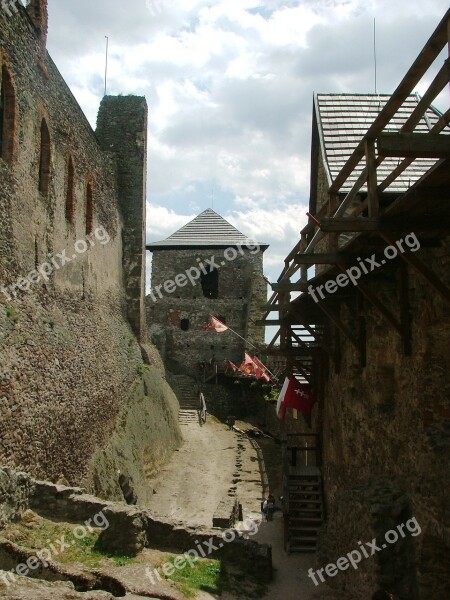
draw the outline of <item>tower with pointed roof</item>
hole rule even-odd
[[[264,341],[262,329],[254,324],[259,317],[261,305],[266,303],[266,284],[263,273],[263,254],[268,245],[249,238],[213,210],[209,208],[164,240],[151,243],[146,248],[153,253],[151,289],[146,299],[146,308],[151,339],[160,350],[166,365],[172,372],[193,374],[200,363],[215,360],[220,367],[227,359],[237,363],[242,360],[246,346],[243,340],[229,330],[222,333],[204,329],[211,313],[245,339],[257,345]]]

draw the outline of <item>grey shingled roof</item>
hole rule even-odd
[[[148,244],[147,249],[152,250],[172,248],[213,247],[223,247],[243,245],[250,243],[251,238],[242,233],[212,209],[207,209],[180,229],[164,240]],[[262,250],[266,249],[269,245],[258,243]]]
[[[381,110],[390,98],[390,95],[365,94],[315,94],[315,108],[321,145],[325,159],[325,163],[330,185],[336,177]],[[401,193],[405,191],[436,163],[436,159],[430,159],[418,158],[404,171],[402,175],[386,189],[390,192]],[[398,131],[405,122],[419,102],[420,97],[415,94],[409,96],[385,129],[386,133]],[[430,108],[413,131],[417,133],[427,133],[442,114],[436,109]],[[400,161],[398,158],[386,158],[377,170],[379,184],[384,180]],[[363,158],[358,167],[343,187],[341,191],[348,191],[366,164]]]

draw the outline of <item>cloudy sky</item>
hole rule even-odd
[[[309,189],[309,163],[313,92],[374,92],[373,22],[376,18],[377,38],[378,92],[392,93],[448,8],[447,0],[202,0],[49,0],[50,28],[48,49],[94,128],[98,106],[104,92],[105,36],[109,36],[108,94],[145,94],[150,110],[147,241],[155,241],[166,237],[200,212],[211,206],[247,235],[272,245],[266,254],[266,274],[274,281],[281,271],[283,259],[298,240],[298,233],[305,223]]]

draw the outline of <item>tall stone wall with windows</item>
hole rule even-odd
[[[153,439],[140,436],[133,452],[117,451],[115,455],[148,457],[148,465],[119,467],[125,472],[143,473],[155,469],[179,443],[176,403],[159,370],[145,386],[142,381],[145,370],[139,343],[143,337],[143,249],[147,110],[145,98],[105,98],[98,117],[101,144],[45,48],[46,22],[46,2],[32,2],[28,12],[19,2],[12,16],[0,10],[0,69],[5,97],[0,162],[0,464],[28,471],[35,476],[55,480],[61,476],[72,484],[85,483],[95,491],[95,459],[108,444],[126,407],[133,412],[127,402],[144,403],[148,426],[161,415],[165,417],[156,430],[166,451],[152,453]],[[116,478],[113,459],[108,460],[108,467],[101,470]],[[107,481],[100,482],[101,491],[108,488]],[[124,141],[118,153],[118,137]]]
[[[263,254],[260,249],[242,249],[233,248],[173,249],[155,250],[153,254],[151,292],[146,298],[147,319],[151,340],[157,345],[169,369],[175,372],[185,372],[191,375],[198,371],[199,362],[209,362],[214,358],[219,365],[228,359],[238,364],[243,358],[245,342],[229,330],[219,334],[214,330],[203,330],[208,323],[210,313],[222,320],[240,335],[256,344],[263,342],[263,330],[250,323],[261,315],[261,307],[266,301],[266,284],[263,277]],[[217,297],[206,297],[198,265],[204,265],[206,271],[217,270]],[[185,274],[185,280],[179,279],[185,285],[177,285],[176,277]]]

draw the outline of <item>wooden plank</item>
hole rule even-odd
[[[428,133],[424,134],[416,133],[382,133],[378,139],[378,150],[379,154],[385,157],[414,158],[450,158],[450,136],[443,134],[436,134]]]
[[[283,322],[278,319],[267,319],[263,320],[257,320],[255,323],[256,326],[261,326],[265,327],[270,326],[280,326]]]

